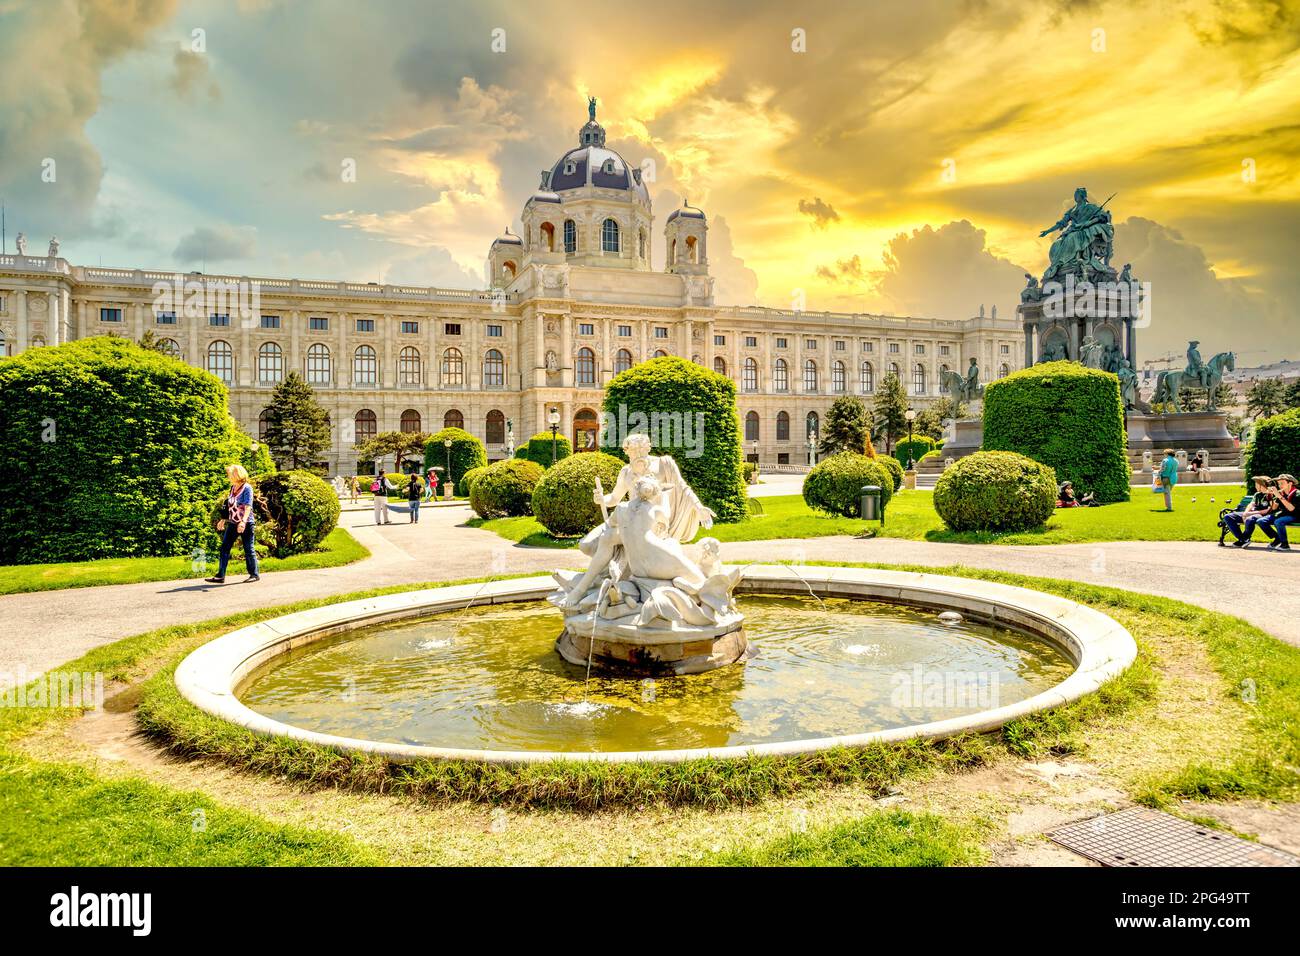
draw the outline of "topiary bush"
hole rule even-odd
[[[552,467],[552,435],[548,430],[534,435],[516,449],[515,457],[533,461],[545,468]],[[556,463],[572,454],[571,442],[566,436],[556,434],[554,448]]]
[[[1017,453],[982,451],[962,457],[942,473],[935,488],[933,500],[936,511],[948,527],[955,531],[1020,531],[1041,528],[1053,513],[1057,491],[1057,476],[1052,468]]]
[[[913,463],[917,462],[928,453],[934,450],[937,446],[935,440],[927,436],[917,435],[910,442],[905,439],[898,442],[895,446],[893,456],[897,461],[905,466],[910,456]]]
[[[487,466],[481,466],[469,470],[462,475],[461,481],[456,484],[454,490],[456,495],[461,497],[468,498],[471,491],[473,482],[486,470]]]
[[[1300,476],[1300,409],[1293,409],[1277,415],[1256,421],[1253,439],[1245,451],[1245,467],[1248,490],[1253,490],[1250,475],[1266,475],[1273,477],[1283,473]]]
[[[487,456],[483,443],[461,428],[447,427],[431,435],[424,448],[424,471],[436,467],[441,469],[442,481],[450,480],[458,485],[462,476],[469,470],[487,465]],[[447,473],[448,451],[444,444],[445,439],[451,439],[450,460],[450,474]]]
[[[190,553],[208,539],[208,504],[226,485],[224,466],[240,461],[246,442],[227,409],[227,389],[217,378],[179,360],[118,337],[98,337],[31,350],[0,362],[0,528],[0,564],[68,561],[109,557],[164,556]]]
[[[470,505],[479,516],[485,519],[528,515],[532,514],[532,495],[545,470],[535,462],[519,459],[510,459],[491,464],[473,480],[469,499]]]
[[[872,484],[880,487],[882,508],[887,504],[895,490],[889,474],[883,464],[885,458],[873,458],[855,452],[840,452],[824,459],[810,470],[802,485],[803,499],[814,510],[846,517],[861,517],[861,488]]]
[[[892,484],[891,491],[897,492],[904,484],[905,472],[898,460],[890,455],[881,455],[873,459],[886,471]]]
[[[293,470],[264,475],[253,482],[258,518],[266,524],[264,528],[269,554],[279,558],[314,550],[336,526],[340,512],[340,503],[329,484],[314,473],[303,470]]]
[[[1016,452],[1053,468],[1061,481],[1069,480],[1080,493],[1092,491],[1100,502],[1124,501],[1130,498],[1130,469],[1126,454],[1127,438],[1117,376],[1068,361],[1042,363],[989,383],[985,392],[983,419],[983,450]]]
[[[616,482],[623,462],[614,456],[599,452],[589,452],[567,458],[546,471],[534,490],[532,500],[533,513],[546,530],[553,535],[561,537],[583,535],[602,521],[601,509],[593,500],[596,478],[600,479],[605,493],[609,492]]]
[[[647,360],[615,376],[606,387],[603,409],[609,426],[602,429],[603,450],[622,459],[621,441],[631,432],[648,433],[654,454],[671,454],[687,482],[719,521],[739,521],[748,515],[747,492],[741,469],[741,446],[735,384],[730,378],[675,356]]]

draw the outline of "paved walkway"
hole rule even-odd
[[[209,585],[197,579],[19,594],[0,597],[0,688],[21,672],[31,677],[117,639],[175,623],[193,623],[235,612],[376,587],[583,565],[585,559],[577,551],[519,547],[487,531],[460,527],[472,515],[467,506],[424,509],[418,526],[395,520],[391,526],[374,527],[369,510],[344,513],[340,523],[373,553],[370,559],[345,567],[266,574],[258,584]],[[1088,545],[980,546],[880,538],[831,537],[799,540],[726,543],[723,548],[725,560],[736,563],[767,561],[865,561],[943,566],[952,564],[1071,579],[1167,596],[1240,616],[1288,642],[1300,645],[1300,553],[1266,553],[1261,547],[1243,552],[1198,542],[1120,542]]]

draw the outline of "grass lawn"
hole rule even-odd
[[[58,563],[0,566],[0,595],[36,591],[206,577],[216,572],[217,554],[209,556],[209,564],[196,567],[191,557],[130,558]],[[319,550],[282,559],[266,557],[259,564],[262,573],[332,567],[353,563],[369,556],[370,552],[344,528],[336,528],[325,538]],[[237,551],[228,573],[244,574],[244,565]]]
[[[883,529],[878,523],[825,515],[812,511],[799,495],[760,497],[762,513],[737,523],[719,524],[699,536],[711,535],[722,541],[747,541],[802,538],[869,533],[885,537],[946,542],[1021,545],[1081,543],[1130,540],[1162,541],[1217,540],[1217,514],[1226,503],[1235,505],[1242,495],[1241,489],[1228,486],[1194,487],[1185,486],[1174,489],[1174,513],[1162,513],[1163,499],[1143,488],[1134,488],[1132,500],[1095,508],[1057,509],[1042,531],[1007,533],[948,531],[934,510],[932,490],[899,491],[889,502]],[[494,532],[507,539],[528,546],[563,548],[576,546],[576,539],[554,539],[532,516],[486,520],[472,519],[468,524]]]

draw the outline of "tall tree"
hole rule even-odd
[[[265,443],[280,466],[294,469],[310,466],[332,444],[327,412],[315,399],[313,390],[296,371],[291,371],[275,389],[266,411],[266,428]]]
[[[855,396],[847,395],[836,398],[826,413],[819,448],[819,454],[828,455],[843,451],[849,451],[861,454],[870,440],[871,422],[867,407],[861,399]]]
[[[873,410],[873,417],[876,433],[884,437],[886,443],[885,454],[891,454],[894,440],[906,432],[906,413],[908,406],[908,400],[904,388],[896,374],[890,372],[885,374],[875,396]]]
[[[1284,401],[1289,408],[1296,408],[1300,407],[1300,378],[1297,378],[1288,385],[1284,393]]]
[[[1286,409],[1285,395],[1282,384],[1277,378],[1258,379],[1250,388],[1247,394],[1247,409],[1250,414],[1257,418],[1267,417],[1278,414]]]

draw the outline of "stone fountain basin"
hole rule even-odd
[[[615,752],[474,750],[382,742],[319,733],[273,720],[245,706],[237,697],[245,680],[271,659],[313,642],[365,626],[463,609],[470,605],[543,600],[555,592],[554,579],[548,575],[473,584],[430,588],[341,603],[281,616],[228,633],[191,652],[177,668],[174,680],[181,695],[202,711],[268,737],[283,737],[350,752],[379,755],[395,761],[462,760],[515,764],[552,761],[677,762],[703,758],[797,755],[841,747],[856,747],[993,730],[1015,719],[1077,700],[1126,670],[1136,657],[1136,644],[1125,627],[1101,612],[1058,596],[993,582],[925,573],[859,568],[753,565],[746,568],[737,591],[858,599],[961,612],[966,617],[1028,633],[1056,645],[1077,665],[1064,681],[1023,701],[955,718],[857,734],[715,748]]]

